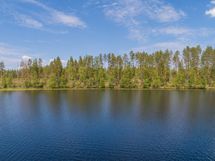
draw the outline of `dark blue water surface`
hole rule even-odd
[[[0,92],[0,161],[8,160],[21,161],[25,160],[34,161],[43,160],[41,161],[84,160],[97,160],[101,161],[118,160],[138,160],[163,160],[167,161],[178,160],[215,160],[215,91],[196,90],[186,91],[146,91],[137,91],[91,90],[79,90],[75,91],[36,91],[14,92]]]

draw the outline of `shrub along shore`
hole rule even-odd
[[[91,89],[105,88],[124,89],[177,89],[175,88],[184,89],[206,89],[215,88],[215,49],[211,47],[208,47],[203,51],[199,45],[195,47],[187,47],[180,53],[179,51],[173,52],[169,50],[163,51],[157,51],[152,53],[142,52],[131,52],[127,54],[119,55],[112,53],[95,56],[86,55],[77,59],[70,58],[67,62],[66,66],[62,66],[62,62],[59,57],[55,58],[49,65],[43,65],[42,59],[36,59],[22,60],[20,63],[20,68],[11,70],[5,68],[4,62],[0,62],[0,90],[27,90],[25,89],[33,90],[40,89],[38,90],[47,89]]]

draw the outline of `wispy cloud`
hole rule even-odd
[[[70,15],[68,15],[62,12],[58,11],[54,11],[53,13],[52,11],[53,21],[54,22],[66,25],[72,27],[80,27],[85,28],[86,26],[86,24],[77,17]]]
[[[143,34],[139,33],[141,32],[140,27],[140,22],[137,17],[142,14],[142,2],[139,0],[123,0],[119,1],[113,2],[110,4],[104,4],[102,5],[105,16],[120,24],[121,25],[123,25],[128,28],[129,32],[129,36],[130,38],[142,41],[144,38]]]
[[[29,16],[20,14],[14,14],[14,17],[19,24],[23,26],[31,28],[40,29],[43,27],[43,24],[39,21]]]
[[[170,22],[177,21],[184,17],[186,15],[182,10],[178,10],[174,8],[174,7],[169,4],[164,2],[165,1],[159,0],[145,0],[143,1],[144,9],[144,13],[150,17],[152,19],[156,20],[160,22]]]
[[[105,16],[117,23],[127,28],[129,32],[129,38],[136,40],[146,47],[135,48],[138,50],[149,50],[151,49],[164,50],[168,48],[173,49],[182,49],[185,45],[184,40],[194,32],[189,28],[177,26],[172,26],[172,23],[181,19],[187,15],[181,10],[176,9],[171,5],[162,0],[115,0],[108,4],[107,2],[102,6]],[[170,41],[149,43],[148,41],[153,37],[157,37],[162,35],[170,35],[174,37],[178,37],[177,39],[173,38],[174,40]],[[158,24],[162,25],[156,25],[160,27],[157,27],[151,27],[150,23]],[[167,26],[165,27],[161,27],[162,26]],[[101,2],[100,5],[101,7]]]
[[[144,41],[151,30],[146,27],[149,19],[157,23],[167,23],[174,22],[179,20],[185,16],[185,14],[182,10],[178,10],[169,4],[164,2],[163,0],[113,0],[109,1],[101,0],[99,2],[99,4],[97,0],[95,3],[100,6],[103,10],[105,16],[117,23],[127,28],[129,32],[129,38],[134,39],[140,41]]]
[[[140,15],[142,11],[142,2],[139,0],[123,0],[113,3],[116,5],[103,5],[104,7],[104,12],[106,16],[110,18],[119,23],[125,24],[128,25],[136,25],[139,23],[136,18],[136,17]]]
[[[128,38],[138,41],[139,44],[143,46],[148,46],[149,48],[162,49],[170,48],[171,49],[180,49],[187,45],[191,42],[197,42],[197,40],[204,38],[206,42],[213,34],[215,37],[215,31],[213,28],[203,27],[199,28],[195,27],[190,27],[180,22],[178,22],[186,17],[186,13],[182,10],[176,6],[175,7],[166,0],[89,0],[91,5],[94,3],[95,6],[103,11],[104,15],[109,19],[115,22],[123,27],[127,28],[128,32]],[[212,0],[211,2],[213,6],[215,4],[215,0]],[[214,17],[215,15],[215,8],[214,10]]]
[[[189,46],[194,46],[200,44],[204,47],[208,45],[212,45],[214,44],[214,40],[210,38],[215,36],[215,29],[211,28],[198,28],[194,29],[194,28],[183,27],[169,26],[170,27],[153,29],[153,30],[154,31],[150,32],[153,37],[153,35],[158,37],[163,36],[171,36],[171,38],[158,40],[159,41],[151,41],[143,43],[142,47],[137,47],[132,50],[137,51],[143,50],[152,52],[158,50],[164,50],[168,49],[173,50],[173,51],[178,50],[182,51],[184,47]],[[204,42],[200,42],[199,39],[204,40]]]
[[[22,26],[30,28],[37,29],[44,31],[47,31],[51,33],[65,33],[65,31],[55,31],[54,29],[57,25],[65,27],[74,28],[85,28],[86,26],[85,22],[83,21],[78,17],[71,13],[67,13],[67,12],[56,9],[36,0],[19,0],[15,2],[17,3],[7,2],[6,0],[2,0],[1,2],[0,9],[1,14],[3,14],[9,16],[8,18],[19,25]],[[35,7],[32,11],[27,9],[29,7]]]
[[[145,16],[159,22],[170,22],[177,21],[186,16],[185,12],[179,9],[174,8],[171,4],[167,3],[163,0],[95,0],[91,0],[90,3],[92,5],[94,1],[94,4],[102,8],[104,8],[105,14],[108,16],[114,16],[114,20],[120,21],[127,17],[141,16]]]
[[[79,27],[83,28],[86,27],[86,24],[78,17],[71,14],[65,13],[63,12],[48,6],[38,1],[34,0],[23,0],[23,2],[29,3],[37,6],[38,7],[39,7],[45,10],[48,14],[49,16],[50,14],[50,19],[46,22],[51,22],[57,24],[59,24],[71,27]]]

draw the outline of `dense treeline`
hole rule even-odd
[[[53,60],[49,65],[43,66],[41,59],[28,60],[20,62],[20,68],[16,70],[6,70],[3,62],[0,63],[0,87],[3,88],[204,88],[215,87],[215,49],[208,47],[203,51],[199,46],[194,47],[186,47],[181,54],[179,51],[173,52],[168,50],[164,51],[158,51],[151,54],[144,52],[131,52],[128,54],[120,55],[116,55],[112,53],[100,55],[95,57],[87,55],[88,56],[81,57],[77,60],[71,57],[68,61],[66,66],[64,67],[59,57]]]

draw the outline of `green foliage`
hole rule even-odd
[[[57,57],[57,58],[53,60],[50,64],[49,69],[50,73],[48,83],[47,82],[48,86],[48,87],[53,88],[60,88],[66,86],[65,82],[66,83],[65,79],[66,81],[64,74],[64,70],[62,64],[62,63],[59,57]]]
[[[0,87],[5,88],[14,87],[37,88],[114,88],[167,88],[171,87],[178,88],[202,88],[215,87],[215,48],[207,47],[203,52],[199,45],[195,47],[186,47],[181,54],[178,50],[174,53],[168,50],[164,51],[157,51],[151,54],[144,52],[135,52],[131,51],[129,54],[119,55],[112,53],[96,56],[95,57],[88,55],[74,59],[71,57],[68,61],[65,67],[64,67],[60,58],[58,57],[52,61],[49,65],[43,66],[41,59],[27,60],[23,60],[20,64],[20,68],[17,70],[5,70],[4,62],[0,62]]]
[[[156,88],[160,88],[161,86],[161,80],[159,78],[155,78],[152,82],[152,83],[151,87]]]
[[[9,88],[13,87],[13,81],[11,73],[10,72],[6,74],[2,77],[2,87],[5,88]]]

